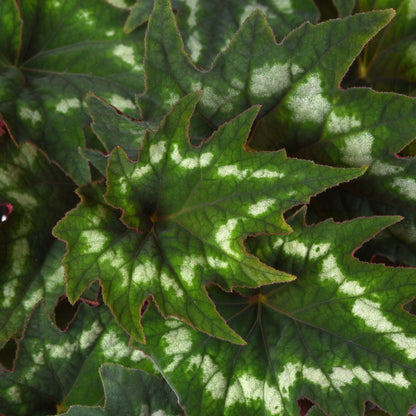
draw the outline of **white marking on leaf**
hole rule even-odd
[[[53,290],[59,286],[63,286],[64,284],[64,269],[62,265],[61,265],[52,273],[48,273],[45,282],[46,293],[51,293]]]
[[[404,167],[391,165],[387,163],[384,163],[378,160],[376,160],[372,165],[370,169],[370,173],[381,176],[387,176],[395,174],[397,174],[404,171]]]
[[[123,288],[127,287],[129,279],[129,273],[127,269],[127,263],[123,256],[125,254],[119,249],[114,252],[106,251],[100,258],[100,262],[104,264],[106,268],[111,268],[116,271],[116,274],[120,275],[122,279],[116,282]]]
[[[389,321],[383,314],[381,304],[365,299],[357,299],[354,304],[352,311],[354,315],[360,318],[364,321],[365,325],[373,329],[377,332],[385,335],[386,338],[391,340],[400,350],[404,350],[405,354],[411,359],[416,359],[416,337],[409,337],[403,334],[403,329]]]
[[[330,255],[322,262],[322,268],[320,276],[321,280],[332,280],[339,285],[338,290],[343,293],[350,296],[359,296],[365,293],[365,288],[360,285],[358,281],[348,281],[338,265],[336,259],[334,255]]]
[[[240,255],[231,248],[231,243],[232,235],[238,223],[238,219],[234,218],[228,220],[227,223],[219,227],[218,231],[216,232],[215,239],[219,245],[227,254],[234,255]]]
[[[200,157],[200,165],[201,167],[205,167],[209,165],[214,156],[213,153],[209,152],[205,152],[207,153],[203,153]]]
[[[67,99],[63,99],[58,103],[56,107],[56,111],[60,113],[65,114],[71,109],[74,109],[81,108],[81,103],[79,99],[77,98],[69,98]]]
[[[162,141],[157,143],[150,146],[149,151],[150,161],[152,164],[156,164],[161,161],[164,156],[166,152],[166,141]]]
[[[113,49],[113,54],[118,57],[123,61],[128,64],[132,66],[136,65],[135,64],[134,50],[133,47],[120,44]]]
[[[288,241],[284,243],[283,247],[283,251],[286,255],[293,256],[298,256],[304,258],[306,258],[308,251],[308,247],[303,243],[299,241],[295,240],[291,241]]]
[[[197,31],[193,31],[191,35],[187,38],[186,45],[189,52],[193,61],[196,62],[199,58],[203,47],[202,43],[200,39],[200,33]]]
[[[263,384],[265,383],[254,376],[246,373],[245,373],[240,376],[238,376],[238,380],[240,384],[243,391],[243,394],[246,400],[253,400],[253,401],[261,399],[263,394]]]
[[[99,336],[103,330],[104,329],[99,321],[97,320],[98,321],[94,321],[90,329],[88,330],[84,330],[81,335],[80,338],[80,346],[82,350],[86,349],[92,346]]]
[[[110,330],[105,334],[103,336],[100,345],[103,354],[105,359],[118,360],[122,358],[129,357],[132,353],[132,351],[119,337],[114,330]]]
[[[229,265],[227,262],[220,260],[222,259],[211,257],[213,256],[209,256],[207,259],[210,266],[215,269],[225,269],[229,267]]]
[[[248,214],[255,216],[258,216],[266,212],[276,203],[276,199],[270,198],[266,199],[264,199],[259,201],[255,204],[251,205],[248,210]]]
[[[322,94],[323,90],[321,86],[321,80],[319,74],[311,74],[306,80],[298,85],[290,96],[288,102],[288,106],[292,113],[293,120],[297,122],[304,122],[309,121],[318,124],[323,122],[331,107],[330,102]]]
[[[191,330],[186,327],[182,326],[169,332],[162,336],[161,341],[161,345],[164,345],[164,350],[167,355],[171,355],[182,354],[190,352],[192,348],[192,335]]]
[[[137,265],[133,272],[132,281],[137,284],[139,285],[146,284],[155,280],[158,276],[157,270],[155,265],[150,261],[147,261],[143,264],[141,264]]]
[[[351,385],[356,378],[361,382],[367,384],[371,382],[371,378],[366,370],[361,367],[355,367],[350,369],[345,367],[334,367],[330,376],[331,381],[333,385],[336,389],[340,389],[346,385]]]
[[[349,116],[337,116],[333,111],[329,115],[327,123],[327,129],[329,133],[335,134],[339,134],[348,133],[355,128],[361,127],[361,122],[355,115]]]
[[[393,180],[392,184],[395,190],[396,190],[403,196],[410,200],[416,200],[416,180],[415,180],[411,178],[397,178]]]
[[[282,397],[279,391],[275,387],[271,386],[266,382],[264,386],[264,395],[263,399],[264,401],[264,405],[267,411],[271,414],[279,414],[283,410],[283,406]]]
[[[79,17],[84,20],[85,20],[86,24],[91,25],[95,22],[94,21],[91,17],[91,12],[83,10],[82,9],[79,13]]]
[[[229,387],[228,389],[226,398],[224,406],[226,409],[232,406],[236,403],[244,403],[245,401],[244,393],[241,387],[240,383],[239,382],[235,380]]]
[[[52,344],[48,344],[47,343],[46,348],[50,356],[51,357],[57,359],[62,358],[69,359],[72,355],[75,352],[79,350],[79,347],[77,342],[71,344],[69,341],[65,341],[62,345]]]
[[[314,259],[325,256],[328,252],[331,246],[330,243],[321,243],[319,244],[317,243],[312,245],[309,251],[309,257],[310,259]]]
[[[105,0],[116,7],[121,8],[128,8],[128,6],[124,0]]]
[[[32,110],[26,107],[20,107],[19,110],[19,115],[22,119],[31,121],[33,125],[36,124],[42,120],[42,118],[41,113],[37,110]]]
[[[2,307],[7,308],[11,306],[12,306],[12,302],[16,297],[16,290],[18,285],[18,281],[17,279],[13,279],[3,285],[3,295],[4,299],[3,300]]]
[[[273,171],[265,169],[261,169],[253,172],[251,176],[255,178],[261,178],[259,179],[266,178],[281,178],[285,177],[285,174],[281,172]]]
[[[204,389],[209,392],[214,400],[220,399],[224,397],[227,383],[225,376],[221,373],[220,369],[211,358],[209,355],[205,355],[201,364],[202,376],[202,380],[204,384]]]
[[[313,383],[318,385],[323,388],[326,388],[330,386],[330,384],[327,378],[324,373],[320,369],[316,368],[313,368],[304,366],[302,369],[303,378]]]
[[[31,311],[38,301],[42,298],[44,294],[44,290],[41,288],[39,288],[31,294],[29,298],[25,299],[23,302],[23,306],[26,311]]]
[[[407,12],[402,13],[402,17],[403,15],[407,20],[411,20],[415,18],[416,16],[416,3],[412,1],[408,1],[403,4],[407,5]]]
[[[181,280],[189,286],[195,286],[195,283],[199,282],[194,282],[195,276],[195,269],[197,266],[201,266],[205,264],[205,261],[203,257],[186,256],[183,260],[180,270],[181,276]]]
[[[42,365],[41,366],[45,364],[45,359],[43,351],[39,351],[41,352],[35,353],[32,355],[34,364],[38,365]]]
[[[8,192],[8,196],[11,198],[15,199],[25,210],[31,210],[36,208],[40,205],[37,199],[31,195],[27,193],[16,190],[12,190]]]
[[[151,167],[148,165],[140,167],[139,167],[136,165],[134,170],[131,176],[132,179],[136,180],[140,179],[146,174],[150,172],[151,172]]]
[[[110,37],[114,36],[115,32],[114,30],[108,30],[110,31],[106,31],[105,34],[106,36]]]
[[[243,170],[239,170],[237,166],[235,165],[226,165],[224,166],[218,167],[217,172],[219,176],[224,177],[230,176],[234,176],[239,179],[243,179],[247,176],[248,172],[248,170],[247,169]]]
[[[303,68],[302,68],[296,64],[291,64],[291,66],[290,68],[292,76],[295,76],[300,74],[304,72]]]
[[[279,385],[281,393],[284,398],[289,399],[291,389],[297,380],[297,376],[300,372],[302,367],[300,361],[295,363],[286,363],[282,371],[278,375],[277,379],[279,380]]]
[[[232,109],[233,98],[237,97],[240,93],[240,91],[232,88],[228,88],[222,92],[220,96],[213,88],[209,87],[205,87],[203,92],[203,96],[201,98],[200,104],[208,109],[217,111],[221,106],[225,111],[224,105],[228,102],[228,112]]]
[[[173,278],[169,277],[166,273],[162,273],[161,276],[161,284],[163,288],[168,292],[171,288],[175,292],[175,296],[178,297],[182,298],[184,297],[184,293],[182,289],[180,288],[178,284]]]
[[[11,259],[15,260],[13,269],[9,273],[10,276],[19,276],[28,271],[26,270],[27,264],[27,260],[30,255],[30,249],[28,240],[25,238],[18,238],[12,246]],[[19,233],[16,233],[17,236]]]
[[[142,361],[142,360],[147,358],[147,357],[142,351],[138,350],[133,350],[130,359],[136,362]]]
[[[267,19],[272,19],[276,17],[276,14],[271,11],[266,5],[259,3],[256,3],[252,4],[247,4],[239,18],[240,24],[241,25],[244,21],[254,10],[259,9],[269,18]],[[291,0],[280,0],[278,8],[281,10],[280,6],[280,2],[284,3],[283,4],[283,7],[282,12],[284,9],[285,5],[286,5],[291,2],[289,1]]]
[[[94,230],[86,230],[81,232],[80,237],[80,241],[81,239],[84,246],[84,252],[93,252],[95,253],[103,251],[105,247],[109,242],[110,238],[100,231]]]
[[[365,164],[369,164],[373,161],[372,152],[372,148],[374,140],[374,136],[370,133],[366,131],[345,137],[344,142],[341,148],[342,153],[342,160],[351,166],[355,166],[359,167]]]
[[[377,380],[382,383],[392,384],[396,386],[403,387],[401,388],[407,389],[409,388],[411,384],[405,377],[403,373],[396,372],[393,377],[393,375],[392,374],[385,372],[379,371],[375,371],[371,370],[370,372],[373,377]]]
[[[12,402],[21,404],[22,402],[23,404],[23,400],[21,392],[20,386],[16,385],[13,385],[13,386],[7,389],[6,392],[7,395]]]
[[[109,101],[113,106],[122,111],[131,110],[137,110],[137,108],[133,101],[117,94],[113,94],[109,99]]]
[[[257,68],[252,71],[249,87],[250,94],[255,97],[271,97],[283,91],[289,87],[291,83],[291,79],[289,69],[289,62],[284,64],[276,64],[272,65],[266,64],[261,68]]]
[[[172,92],[174,91],[166,91],[164,92],[170,96],[168,98],[164,100],[169,107],[173,107],[178,101],[180,98],[179,94]]]

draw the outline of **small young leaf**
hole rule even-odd
[[[184,415],[183,410],[178,406],[176,396],[167,383],[161,379],[153,376],[142,371],[123,367],[115,364],[104,364],[100,369],[100,375],[103,383],[106,399],[103,408],[78,406],[73,406],[63,415],[72,416],[121,416],[144,415],[177,416]]]
[[[291,276],[264,265],[246,251],[243,242],[247,235],[263,232],[271,233],[291,231],[282,218],[283,212],[294,205],[307,202],[311,196],[342,181],[347,181],[361,174],[363,169],[344,170],[315,165],[310,162],[287,159],[284,152],[247,152],[243,146],[258,108],[253,107],[219,128],[210,138],[197,147],[190,144],[188,134],[189,122],[201,93],[196,92],[183,98],[166,117],[156,133],[146,133],[138,162],[131,161],[121,148],[116,148],[111,154],[107,170],[107,192],[103,200],[100,187],[81,190],[82,200],[80,205],[68,214],[54,229],[54,234],[68,243],[68,252],[64,259],[68,296],[74,302],[92,281],[99,278],[103,287],[104,298],[123,327],[137,340],[144,340],[140,319],[140,308],[150,293],[164,316],[174,315],[210,335],[238,343],[243,341],[225,323],[206,294],[205,284],[212,280],[228,290],[236,286],[251,287],[277,282],[292,280]],[[121,223],[117,211],[113,207],[122,210]]]
[[[264,288],[247,296],[223,293],[214,288],[211,292],[218,308],[235,330],[244,336],[247,343],[244,347],[223,343],[196,332],[174,319],[163,320],[152,306],[142,320],[148,338],[143,350],[151,355],[169,383],[178,394],[181,403],[188,415],[226,416],[240,414],[280,416],[299,414],[298,400],[308,398],[330,416],[362,414],[364,402],[370,400],[395,415],[405,415],[415,399],[416,369],[416,343],[415,318],[404,311],[401,305],[414,297],[415,270],[361,263],[350,255],[355,248],[379,230],[397,220],[393,217],[364,218],[342,223],[324,222],[314,226],[306,227],[301,212],[288,221],[295,231],[287,236],[260,236],[249,243],[257,255],[279,268],[298,276],[296,281]]]

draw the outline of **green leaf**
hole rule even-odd
[[[106,307],[91,308],[82,303],[74,321],[66,332],[62,332],[51,323],[41,303],[34,310],[22,340],[19,341],[18,355],[13,372],[6,371],[0,372],[0,412],[9,415],[55,414],[56,407],[66,408],[72,404],[96,405],[102,404],[104,395],[98,373],[98,369],[103,362],[112,362],[136,368],[147,368],[152,370],[153,366],[141,351],[131,349],[128,345],[128,336],[114,321]]]
[[[375,9],[395,8],[396,16],[389,25],[378,34],[363,50],[357,58],[343,82],[343,86],[366,85],[380,91],[393,91],[414,96],[416,89],[416,72],[415,68],[416,56],[416,22],[414,10],[415,6],[414,0],[384,0],[375,2],[366,0],[357,0],[357,11],[369,11]]]
[[[142,44],[144,29],[126,36],[120,29],[124,20],[124,13],[99,0],[86,0],[82,2],[75,0],[36,0],[20,2],[6,0],[0,7],[0,112],[18,142],[22,143],[29,140],[34,142],[69,173],[77,183],[84,183],[89,180],[88,164],[78,153],[78,146],[84,147],[81,127],[90,121],[84,101],[85,94],[91,89],[123,111],[137,113],[132,90],[139,90],[143,88],[141,58],[144,52]]]
[[[286,232],[290,231],[282,216],[283,212],[294,205],[307,202],[310,196],[342,181],[347,181],[361,174],[363,169],[342,170],[315,165],[309,162],[287,159],[284,152],[254,152],[245,150],[243,146],[259,108],[253,107],[219,128],[210,138],[197,147],[190,144],[188,134],[189,122],[201,93],[196,92],[183,98],[165,118],[156,133],[148,132],[145,136],[138,161],[131,161],[120,147],[111,153],[107,170],[107,192],[102,199],[103,189],[98,186],[80,189],[81,204],[54,227],[54,234],[68,243],[68,252],[64,259],[68,296],[73,303],[96,277],[102,282],[104,298],[122,326],[137,340],[144,341],[140,320],[140,308],[151,293],[163,316],[175,315],[194,327],[216,337],[239,343],[243,341],[225,323],[214,307],[204,288],[207,282],[214,281],[229,291],[235,286],[254,287],[270,283],[291,280],[293,277],[264,265],[246,252],[243,242],[247,235],[263,232]],[[121,222],[119,212],[105,203],[121,210]]]
[[[152,306],[143,318],[148,342],[142,349],[150,354],[168,382],[176,391],[187,415],[294,415],[299,414],[297,400],[306,398],[315,403],[329,416],[362,414],[364,401],[370,400],[394,415],[405,415],[414,401],[414,386],[416,382],[416,344],[415,317],[403,311],[402,305],[414,297],[415,270],[395,268],[363,263],[352,257],[351,253],[362,243],[383,227],[397,221],[396,217],[361,218],[350,222],[336,223],[329,220],[314,226],[305,226],[302,211],[288,221],[295,231],[287,236],[261,236],[247,243],[262,259],[285,271],[297,275],[297,281],[269,286],[245,295],[225,294],[213,286],[211,292],[217,306],[232,327],[248,341],[246,347],[227,344],[194,331],[173,318],[164,321]]]
[[[197,69],[184,50],[182,40],[175,23],[175,19],[168,0],[156,0],[154,10],[150,19],[146,39],[146,53],[144,63],[146,92],[137,98],[144,119],[158,124],[161,118],[177,100],[190,92],[202,89],[204,94],[197,108],[198,122],[193,123],[198,126],[195,133],[196,138],[203,136],[206,131],[225,122],[254,104],[262,104],[261,115],[265,114],[276,106],[298,84],[301,88],[310,79],[316,86],[312,93],[317,95],[313,102],[304,101],[304,107],[310,109],[308,114],[320,120],[329,109],[321,90],[321,83],[337,90],[341,78],[365,43],[392,18],[392,11],[381,11],[353,16],[345,19],[326,22],[315,26],[306,23],[290,33],[280,44],[276,44],[274,35],[263,14],[259,11],[253,12],[237,32],[226,49],[217,56],[212,68],[208,71]],[[201,124],[206,127],[201,131]]]
[[[305,21],[316,21],[319,17],[315,4],[310,0],[293,0],[289,2],[279,2],[268,0],[263,0],[254,3],[249,0],[230,0],[226,2],[221,0],[205,1],[173,0],[172,7],[177,10],[177,23],[184,40],[185,48],[192,58],[193,62],[200,67],[209,68],[218,51],[225,48],[238,28],[255,9],[259,9],[266,15],[278,41]],[[149,17],[153,7],[153,0],[137,0],[125,24],[125,31],[130,32],[145,22]]]
[[[93,120],[91,127],[93,131],[100,141],[105,152],[85,148],[81,149],[81,154],[105,176],[105,169],[108,159],[108,155],[114,147],[121,146],[126,152],[129,157],[133,159],[137,157],[138,150],[142,144],[142,139],[147,127],[147,123],[132,118],[121,112],[116,108],[95,95],[90,93],[86,99],[88,110]]]
[[[355,0],[332,0],[338,11],[340,17],[345,17],[351,14],[355,5]],[[392,7],[394,6],[390,6],[388,7]]]
[[[178,406],[176,396],[167,383],[159,378],[155,377],[140,370],[129,369],[115,364],[104,364],[100,369],[100,374],[104,387],[106,399],[104,408],[76,406],[72,406],[64,415],[73,416],[94,416],[105,415],[112,416],[116,415],[120,416],[143,415],[178,416],[183,414],[182,409]]]
[[[53,164],[33,145],[28,143],[17,148],[8,136],[0,136],[0,204],[9,204],[11,211],[0,225],[0,341],[6,340],[22,329],[32,309],[41,298],[45,297],[49,312],[52,313],[58,297],[65,293],[61,262],[65,247],[62,243],[55,240],[51,234],[51,229],[62,215],[75,205],[74,184],[58,167]]]

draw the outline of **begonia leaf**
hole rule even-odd
[[[34,142],[69,173],[77,183],[84,183],[89,180],[88,162],[78,154],[78,146],[84,146],[81,128],[90,121],[84,101],[85,94],[92,89],[121,110],[137,114],[132,90],[139,90],[143,87],[142,70],[143,43],[144,29],[128,35],[121,30],[126,13],[98,0],[87,0],[80,2],[76,0],[39,0],[21,1],[7,0],[0,5],[0,116],[8,123],[13,135],[20,144],[29,140]]]
[[[416,248],[414,212],[414,197],[415,193],[413,159],[398,158],[396,154],[414,138],[415,124],[415,100],[395,94],[379,94],[367,89],[340,90],[339,85],[345,72],[364,44],[393,17],[392,10],[380,10],[322,23],[315,26],[306,24],[290,33],[281,44],[276,44],[271,31],[261,14],[254,13],[239,30],[227,50],[218,55],[211,71],[197,70],[185,54],[168,1],[160,0],[156,4],[148,29],[145,63],[146,89],[144,94],[138,97],[145,118],[156,117],[166,107],[185,93],[201,87],[204,92],[192,124],[191,134],[195,142],[213,126],[253,103],[262,104],[262,114],[269,112],[257,125],[250,143],[253,148],[262,149],[286,148],[290,155],[314,160],[319,163],[341,166],[373,165],[366,176],[350,185],[351,193],[361,195],[355,206],[345,194],[341,200],[325,199],[325,195],[319,197],[329,216],[337,217],[340,202],[356,207],[348,218],[364,215],[397,214],[405,217],[405,222],[388,229],[393,236],[380,237],[380,242],[371,244],[379,254],[388,256],[391,260],[416,265]],[[405,250],[395,249],[405,245]]]
[[[265,265],[245,250],[243,241],[249,234],[291,231],[282,217],[283,212],[295,205],[307,202],[311,196],[338,183],[352,179],[363,173],[364,169],[339,169],[316,165],[311,162],[287,159],[284,151],[276,152],[256,152],[245,150],[244,144],[258,111],[258,107],[253,107],[219,128],[212,136],[197,147],[190,144],[188,134],[189,122],[201,94],[197,92],[184,97],[167,115],[156,132],[147,132],[137,161],[132,161],[120,147],[111,153],[107,169],[107,193],[100,184],[80,189],[81,203],[61,220],[53,231],[56,236],[67,242],[68,250],[64,260],[68,296],[73,303],[95,279],[100,279],[104,298],[119,322],[136,340],[144,341],[140,318],[141,306],[151,294],[164,316],[177,316],[192,326],[213,336],[238,343],[244,341],[229,328],[216,310],[205,289],[206,282],[214,281],[229,291],[235,286],[254,287],[270,283],[292,280],[292,276]]]
[[[352,257],[352,253],[359,245],[381,229],[397,221],[397,217],[360,218],[349,222],[335,223],[330,220],[313,226],[304,226],[303,211],[288,220],[295,232],[287,236],[261,236],[248,242],[248,246],[261,258],[278,268],[297,275],[297,281],[268,286],[243,296],[237,293],[227,294],[214,287],[210,291],[220,312],[225,316],[228,322],[247,342],[246,347],[224,343],[193,330],[174,318],[163,320],[152,306],[143,318],[148,343],[141,348],[150,355],[169,383],[175,390],[187,415],[229,416],[238,414],[286,416],[299,415],[299,400],[307,399],[318,406],[314,414],[323,414],[331,416],[363,414],[365,403],[369,400],[394,415],[406,415],[415,398],[416,372],[416,342],[415,317],[403,311],[403,304],[414,298],[415,270],[363,263]]]
[[[200,67],[208,68],[218,51],[225,48],[236,31],[244,21],[255,9],[259,9],[266,15],[276,37],[279,41],[286,35],[305,21],[317,21],[319,14],[312,0],[293,0],[289,1],[273,0],[263,0],[254,2],[250,0],[230,0],[226,2],[219,0],[207,1],[193,0],[172,0],[172,6],[177,12],[177,24],[183,38],[186,49],[192,58],[193,62]],[[154,4],[154,0],[137,0],[136,4],[132,7],[125,25],[125,31],[130,32],[145,22],[149,17]]]
[[[382,0],[377,2],[366,0],[357,0],[355,9],[361,13],[378,9],[395,8],[396,16],[388,26],[384,29],[370,42],[365,47],[357,58],[342,85],[348,87],[352,85],[367,85],[379,91],[393,91],[414,96],[416,91],[416,72],[415,68],[416,56],[416,4],[414,0]]]
[[[52,237],[51,230],[59,218],[76,204],[75,185],[57,166],[53,164],[32,144],[27,143],[17,147],[8,136],[4,135],[0,137],[0,204],[9,204],[12,209],[0,226],[0,341],[6,340],[21,330],[32,309],[39,300],[45,297],[50,315],[59,297],[65,293],[63,270],[61,263],[65,248],[63,244]]]
[[[166,382],[143,371],[126,368],[116,364],[104,364],[100,369],[100,374],[104,387],[106,400],[104,407],[95,407],[73,406],[63,415],[74,416],[125,416],[140,415],[179,416],[184,414],[182,410],[178,405],[176,396],[172,390]]]
[[[102,404],[104,395],[98,372],[100,365],[104,362],[111,362],[138,368],[143,367],[152,371],[153,365],[141,351],[131,349],[128,345],[129,337],[115,322],[111,314],[105,306],[91,308],[82,303],[74,321],[66,331],[62,332],[51,323],[41,302],[34,310],[27,327],[19,344],[17,357],[13,371],[0,371],[0,413],[10,416],[35,414],[54,414],[58,407],[62,409],[74,404],[93,405]]]
[[[355,0],[332,0],[334,4],[338,11],[340,17],[344,17],[350,15],[352,12],[355,5]],[[393,7],[392,5],[388,7]]]
[[[261,116],[272,109],[297,85],[301,86],[297,96],[301,100],[300,93],[307,88],[303,86],[308,80],[313,84],[310,94],[318,95],[313,102],[304,101],[304,106],[299,105],[299,110],[318,120],[324,116],[327,107],[323,101],[321,83],[337,89],[339,83],[335,79],[340,79],[365,43],[393,17],[392,10],[383,10],[370,13],[359,14],[343,19],[325,22],[315,26],[307,23],[292,31],[281,43],[277,44],[273,33],[263,14],[258,10],[253,12],[239,29],[226,49],[217,56],[211,69],[207,71],[199,69],[194,65],[184,49],[182,41],[169,0],[156,0],[153,12],[149,21],[146,39],[146,52],[144,62],[146,92],[136,97],[144,119],[158,124],[163,116],[178,99],[190,92],[202,89],[203,95],[196,112],[201,122],[209,127],[218,126],[254,104],[262,104]]]

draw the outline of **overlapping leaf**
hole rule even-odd
[[[311,94],[319,94],[322,82],[334,88],[339,86],[335,79],[340,79],[362,47],[373,35],[391,19],[392,11],[379,11],[368,14],[360,14],[341,20],[326,22],[316,26],[307,23],[291,32],[281,44],[276,44],[274,35],[263,14],[259,10],[252,13],[233,38],[227,49],[217,56],[212,68],[208,71],[201,70],[194,66],[184,49],[169,0],[156,0],[154,10],[149,22],[146,38],[146,54],[144,63],[146,88],[145,93],[137,97],[145,120],[159,122],[161,118],[179,98],[190,92],[201,89],[205,92],[196,110],[202,122],[210,128],[219,125],[255,104],[262,104],[261,114],[267,113],[293,89],[295,85],[304,83],[306,79],[313,78],[317,86]],[[319,97],[313,102],[305,102],[304,106],[314,110],[318,114],[326,110]],[[195,133],[202,135],[201,130]]]
[[[202,88],[204,92],[191,133],[196,140],[212,127],[254,103],[262,104],[262,115],[269,112],[258,124],[250,145],[255,148],[278,149],[284,147],[293,155],[304,158],[311,158],[320,163],[343,166],[373,165],[367,175],[350,187],[350,192],[341,191],[339,199],[321,197],[319,204],[325,208],[327,216],[340,217],[339,208],[352,211],[348,218],[370,214],[399,214],[405,217],[405,223],[391,228],[390,235],[383,235],[375,250],[395,261],[400,261],[411,265],[416,264],[414,201],[415,189],[413,159],[400,159],[395,155],[414,138],[416,102],[412,99],[395,94],[381,94],[365,89],[340,90],[338,86],[349,66],[362,47],[393,15],[391,10],[381,10],[330,21],[314,26],[306,24],[290,33],[281,44],[275,44],[271,30],[260,13],[253,13],[235,36],[228,49],[219,55],[210,71],[199,71],[186,56],[167,1],[159,0],[156,4],[149,26],[145,59],[146,93],[138,97],[145,119],[157,115],[173,101],[192,89]],[[325,218],[318,212],[318,218]]]
[[[68,295],[71,301],[75,301],[92,281],[99,278],[103,287],[104,298],[123,327],[138,340],[144,339],[140,322],[140,309],[147,296],[152,295],[164,316],[175,315],[193,326],[214,336],[241,344],[242,339],[227,326],[207,295],[204,286],[209,281],[215,281],[229,291],[233,286],[254,287],[275,282],[291,280],[291,276],[264,265],[245,251],[243,240],[247,235],[262,232],[286,232],[290,229],[281,217],[284,211],[294,205],[306,202],[310,196],[342,181],[347,181],[361,174],[361,169],[346,170],[314,165],[310,162],[287,159],[284,152],[247,152],[243,146],[259,108],[253,107],[219,128],[210,139],[197,147],[190,145],[188,134],[189,123],[200,94],[196,92],[183,98],[166,117],[156,133],[147,133],[137,162],[130,160],[121,148],[116,148],[111,154],[107,170],[107,191],[103,199],[101,186],[88,187],[80,191],[82,202],[55,227],[54,234],[68,243],[68,251],[64,261]],[[119,212],[106,204],[122,210],[121,222]]]
[[[238,414],[288,416],[299,414],[298,400],[308,398],[330,416],[363,414],[365,400],[370,400],[394,415],[405,415],[415,401],[416,369],[416,341],[415,318],[403,311],[403,305],[415,296],[415,269],[393,268],[362,263],[351,256],[356,247],[380,229],[397,220],[391,217],[362,218],[342,223],[328,221],[306,228],[301,214],[288,221],[295,231],[287,236],[261,236],[249,244],[259,256],[279,268],[298,276],[296,281],[278,285],[272,285],[246,295],[228,294],[212,288],[213,298],[230,325],[246,339],[247,346],[238,346],[220,342],[195,331],[174,319],[162,320],[153,308],[145,315],[143,322],[148,338],[143,350],[149,353],[179,396],[180,401],[188,415],[233,415]]]
[[[385,9],[391,7],[395,9],[397,13],[391,24],[382,31],[368,44],[357,58],[343,83],[345,87],[360,84],[368,85],[377,90],[384,91],[393,91],[414,96],[416,87],[416,72],[415,68],[416,58],[416,2],[412,0],[384,0],[375,2],[366,0],[357,0],[355,10],[359,12],[365,12],[377,9]]]
[[[125,14],[100,0],[77,1],[41,0],[20,2],[9,0],[2,2],[0,12],[0,115],[9,125],[18,142],[33,141],[53,159],[61,164],[79,184],[89,180],[88,164],[78,153],[78,146],[84,147],[81,127],[90,121],[84,102],[85,94],[91,89],[123,111],[136,113],[133,90],[140,90],[143,84],[142,73],[143,39],[144,30],[139,30],[129,35],[124,34],[121,29]]]
[[[138,368],[147,368],[152,371],[153,365],[142,352],[129,348],[128,343],[129,338],[121,328],[117,325],[106,307],[91,308],[82,303],[74,321],[66,332],[62,332],[51,323],[41,303],[35,309],[22,339],[19,343],[18,354],[14,370],[0,372],[0,413],[10,416],[36,414],[54,414],[57,408],[64,409],[72,404],[95,405],[103,403],[103,391],[97,370],[103,362],[111,362]]]
[[[344,17],[350,15],[352,12],[355,5],[355,0],[332,0],[338,11],[340,17]],[[392,7],[394,7],[391,5],[385,8]]]
[[[143,415],[178,416],[183,415],[182,409],[178,406],[176,396],[167,383],[159,378],[157,378],[142,371],[130,369],[114,364],[106,364],[100,368],[100,374],[104,387],[106,399],[104,407],[95,407],[73,406],[63,415],[74,416],[94,416],[105,415],[112,416],[116,415],[120,416]]]
[[[53,238],[51,231],[57,220],[76,204],[75,185],[34,146],[28,143],[17,147],[6,134],[0,138],[0,204],[7,204],[11,207],[9,215],[0,225],[0,341],[6,340],[22,329],[31,310],[42,297],[46,297],[49,312],[51,313],[58,297],[64,293],[63,269],[61,263],[65,246]]]
[[[268,0],[255,1],[251,0],[232,0],[225,2],[220,0],[208,1],[173,0],[172,7],[177,10],[177,23],[187,49],[196,65],[200,67],[208,68],[218,51],[225,48],[237,29],[253,10],[258,8],[267,16],[270,24],[274,31],[277,40],[281,40],[287,34],[305,21],[311,21],[315,22],[318,18],[318,12],[312,0],[294,0],[290,1]],[[154,4],[154,0],[137,0],[136,4],[132,7],[125,25],[125,31],[130,32],[148,20]]]

